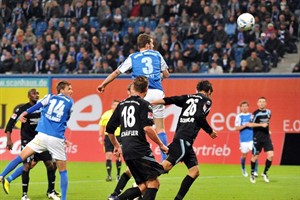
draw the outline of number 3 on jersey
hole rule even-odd
[[[153,73],[153,69],[152,60],[150,57],[145,57],[141,59],[141,62],[144,63],[145,67],[142,68],[144,74],[151,74]]]
[[[134,114],[135,114],[135,110],[134,106],[128,106],[130,107],[125,106],[122,111],[122,115],[124,122],[124,126],[125,128],[129,127],[133,127],[135,124],[136,120]]]

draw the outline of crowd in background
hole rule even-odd
[[[147,33],[152,35],[155,40],[156,48],[163,56],[170,68],[170,73],[207,73],[212,74],[229,73],[268,72],[277,65],[286,53],[298,53],[296,43],[299,37],[300,1],[294,0],[172,0],[14,0],[0,0],[0,73],[15,74],[95,74],[110,73],[118,67],[130,53],[137,51],[136,40],[139,33]],[[247,31],[238,30],[236,23],[237,16],[245,12],[250,12],[255,18],[255,25],[253,30]]]

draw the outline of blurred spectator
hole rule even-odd
[[[191,67],[192,65],[191,70],[191,72],[194,73],[199,73],[200,71],[200,67],[198,63],[194,62],[192,62]]]
[[[85,66],[83,61],[79,61],[78,66],[74,71],[73,73],[76,74],[88,74],[89,72],[86,66]]]
[[[21,73],[25,74],[29,74],[34,73],[35,69],[34,68],[34,61],[31,57],[31,52],[26,52],[25,54],[25,58],[23,62],[21,62]]]
[[[12,58],[12,56],[10,52],[5,51],[4,55],[4,59],[1,63],[0,61],[0,73],[11,73],[11,71],[13,67],[14,61]]]
[[[199,22],[195,19],[191,21],[190,24],[188,31],[186,37],[187,35],[187,39],[191,39],[194,40],[198,39],[199,31],[200,31],[200,27]]]
[[[221,66],[219,65],[218,64],[216,61],[211,61],[210,65],[211,67],[208,71],[209,74],[223,74],[223,70]]]
[[[3,37],[1,42],[0,49],[0,55],[2,55],[3,51],[6,50],[8,52],[12,52],[12,48],[10,44],[10,41],[5,37]]]
[[[231,73],[236,73],[237,72],[237,68],[235,60],[231,60],[229,63],[229,66],[225,72],[230,74]]]
[[[261,59],[258,56],[257,58],[257,53],[254,51],[252,51],[250,56],[246,59],[248,68],[250,72],[262,72],[262,69],[263,67]]]
[[[13,66],[11,70],[12,74],[20,74],[21,72],[21,67],[22,63],[20,62],[19,58],[15,58],[14,61]]]
[[[187,67],[188,71],[190,71],[191,66],[191,62],[195,62],[196,60],[197,55],[198,53],[194,46],[194,42],[193,40],[189,40],[188,43],[187,47],[183,50],[182,55],[183,55],[183,59]]]
[[[64,21],[68,22],[72,19],[71,18],[75,17],[75,13],[74,12],[71,8],[69,3],[67,2],[65,2],[64,5],[62,13],[62,17]]]
[[[70,55],[68,55],[65,62],[64,66],[65,70],[65,73],[70,74],[68,73],[73,73],[74,69],[76,68],[76,64],[74,58]]]
[[[217,26],[217,29],[215,33],[215,41],[218,41],[224,44],[225,42],[226,44],[227,38],[228,40],[227,34],[224,29],[224,25],[221,23],[220,22]]]
[[[37,74],[43,74],[47,73],[46,66],[46,62],[43,57],[43,54],[39,53],[39,55],[38,53],[34,62],[34,73]]]
[[[86,5],[87,3],[85,14],[86,12],[86,16],[90,19],[92,17],[96,17],[97,15],[97,11],[93,5],[93,0],[87,0],[87,1]]]
[[[149,21],[149,20],[151,16],[154,12],[152,5],[152,4],[151,0],[145,0],[143,4],[141,4],[139,11],[139,16],[143,18],[145,21]]]
[[[251,71],[248,69],[248,65],[246,60],[241,60],[240,65],[240,67],[235,71],[238,73],[247,73]]]
[[[2,1],[0,4],[0,17],[3,21],[4,24],[7,24],[9,21],[10,23],[11,17],[12,12],[10,8],[8,8],[5,1]]]
[[[130,4],[130,0],[124,0],[124,2],[122,6],[120,7],[121,11],[122,18],[126,19],[130,17],[130,14],[132,7]]]
[[[86,10],[82,2],[80,1],[76,1],[74,11],[75,17],[79,22],[85,15],[86,17],[87,12],[86,14]]]
[[[179,59],[177,62],[177,65],[175,69],[174,68],[174,73],[189,73],[189,70],[187,69],[185,64],[183,60]]]
[[[156,19],[158,19],[162,17],[163,17],[164,12],[165,8],[165,6],[166,5],[162,4],[161,0],[156,0],[156,4],[154,6],[154,14]]]
[[[256,51],[256,46],[255,41],[250,41],[249,43],[244,50],[242,58],[245,59],[246,59],[251,56],[251,53],[255,51]]]
[[[296,64],[295,65],[293,68],[292,72],[295,73],[300,73],[300,59],[299,62]]]
[[[57,74],[59,71],[59,63],[54,53],[51,53],[48,60],[47,60],[45,68],[46,68],[48,74]]]
[[[107,61],[108,60],[103,59],[105,60],[102,60],[103,72],[101,73],[109,74],[113,72],[113,68],[111,67]]]

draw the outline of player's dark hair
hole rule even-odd
[[[63,89],[67,86],[71,85],[72,84],[67,81],[63,80],[63,81],[58,82],[56,89],[57,89],[57,93],[59,94],[61,89]]]
[[[134,80],[133,82],[134,90],[137,92],[143,93],[147,92],[148,86],[148,78],[144,76],[137,76]]]
[[[267,100],[266,99],[264,96],[262,96],[258,98],[258,100],[261,99]]]
[[[33,89],[28,90],[28,97],[32,92],[37,91],[35,88],[31,88]]]
[[[113,103],[117,102],[118,104],[120,101],[116,99],[115,100],[114,98]]]
[[[127,87],[127,89],[130,93],[130,91],[132,84],[131,82]]]
[[[137,39],[137,45],[139,49],[142,48],[143,48],[147,45],[145,44],[150,44],[151,42],[152,37],[150,35],[143,33],[144,34],[140,34]]]
[[[240,107],[245,104],[249,106],[249,102],[245,100],[241,101],[239,105]]]
[[[207,93],[210,91],[211,93],[213,92],[213,88],[211,83],[207,80],[203,80],[198,83],[196,88],[198,92],[203,91]]]

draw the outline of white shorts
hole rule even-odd
[[[158,89],[148,89],[148,91],[144,99],[148,101],[148,102],[152,102],[152,101],[164,98],[164,92]],[[164,118],[165,116],[165,106],[161,104],[159,105],[154,105],[153,108],[153,117],[156,118]]]
[[[253,141],[248,141],[250,142],[241,142],[240,145],[240,149],[242,153],[245,153],[243,154],[250,152],[248,151],[252,151],[253,147]]]
[[[31,149],[37,153],[40,153],[48,150],[52,156],[52,158],[56,160],[60,160],[64,161],[66,160],[65,141],[66,140],[58,138],[39,132],[38,133],[33,140],[29,142],[26,146],[30,147]]]

